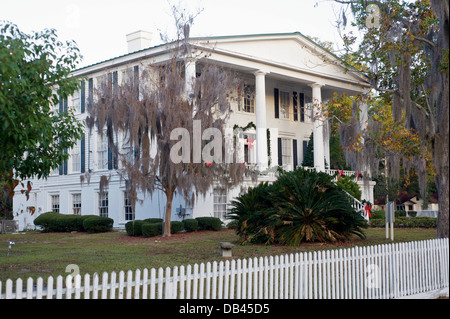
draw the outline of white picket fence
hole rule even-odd
[[[35,284],[32,278],[27,279],[25,288],[23,279],[18,279],[14,282],[8,278],[4,287],[0,281],[0,299],[40,299],[44,298],[57,299],[115,299],[184,299],[283,299],[287,298],[300,299],[358,299],[399,298],[432,291],[446,289],[448,295],[449,279],[449,242],[447,238],[422,241],[390,244],[275,256],[232,260],[162,269],[148,269],[115,273],[90,274],[62,277],[49,277],[44,286],[44,279],[38,278]]]

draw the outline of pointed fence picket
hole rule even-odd
[[[449,239],[435,239],[423,241],[348,248],[325,251],[320,251],[232,260],[218,261],[170,268],[148,269],[115,273],[89,274],[54,278],[50,276],[45,283],[41,277],[36,280],[29,278],[25,281],[19,278],[14,282],[9,279],[4,283],[0,281],[0,299],[135,299],[326,299],[371,299],[400,298],[422,293],[446,289],[448,295],[449,279]]]

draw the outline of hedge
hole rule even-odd
[[[85,218],[83,222],[83,227],[87,233],[92,233],[107,232],[111,230],[112,230],[113,224],[114,223],[113,219],[107,217],[95,216],[90,216],[86,218]]]
[[[437,219],[429,217],[396,217],[394,223],[394,227],[399,228],[437,228]],[[369,227],[385,227],[385,219],[375,218],[369,220]]]
[[[194,232],[198,230],[198,221],[195,219],[186,219],[181,223],[183,223],[185,231],[188,232]]]
[[[144,221],[145,220],[133,220],[135,221],[130,221],[125,224],[125,228],[128,236],[141,236],[142,234],[142,225],[148,222]]]
[[[150,218],[142,220],[147,223],[163,223],[163,219],[159,218]]]
[[[142,235],[145,237],[151,237],[158,236],[162,234],[162,223],[144,223],[141,228],[142,230]]]
[[[218,231],[222,229],[222,223],[220,219],[215,217],[196,217],[198,218],[194,218],[198,221],[198,229],[201,230],[209,230]]]
[[[48,212],[40,215],[34,220],[34,224],[41,227],[43,232],[68,232],[77,231],[82,232],[86,231],[91,232],[107,231],[112,230],[113,220],[105,217],[101,217],[93,215],[69,215],[61,214],[53,212]],[[86,229],[85,221],[94,217],[98,217],[97,221],[88,223]]]

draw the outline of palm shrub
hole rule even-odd
[[[353,235],[366,238],[362,229],[367,227],[367,223],[361,215],[354,211],[348,198],[344,191],[332,181],[333,177],[327,174],[307,171],[300,168],[291,172],[281,172],[277,180],[271,185],[265,183],[249,190],[247,194],[242,195],[231,202],[230,218],[238,220],[237,232],[242,238],[244,242],[250,242],[272,244],[298,245],[302,242],[312,242],[316,241],[325,242],[345,241]]]

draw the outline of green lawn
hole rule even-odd
[[[19,278],[24,279],[30,277],[36,278],[41,277],[45,279],[50,276],[66,275],[65,270],[67,265],[72,264],[78,265],[82,275],[86,273],[90,274],[115,271],[178,266],[217,260],[221,260],[219,242],[228,241],[236,244],[233,250],[233,258],[245,258],[258,256],[275,255],[305,251],[342,248],[346,247],[381,244],[386,243],[384,228],[370,228],[366,230],[367,239],[363,240],[357,238],[346,243],[336,244],[303,244],[298,247],[254,245],[246,245],[242,246],[237,244],[238,237],[233,230],[227,230],[216,232],[210,231],[176,234],[169,238],[155,237],[151,238],[129,237],[123,232],[113,232],[96,234],[78,233],[38,233],[4,234],[0,235],[0,281]],[[430,239],[436,238],[436,229],[400,229],[395,229],[395,242]],[[9,241],[15,242],[8,257],[7,254]]]

